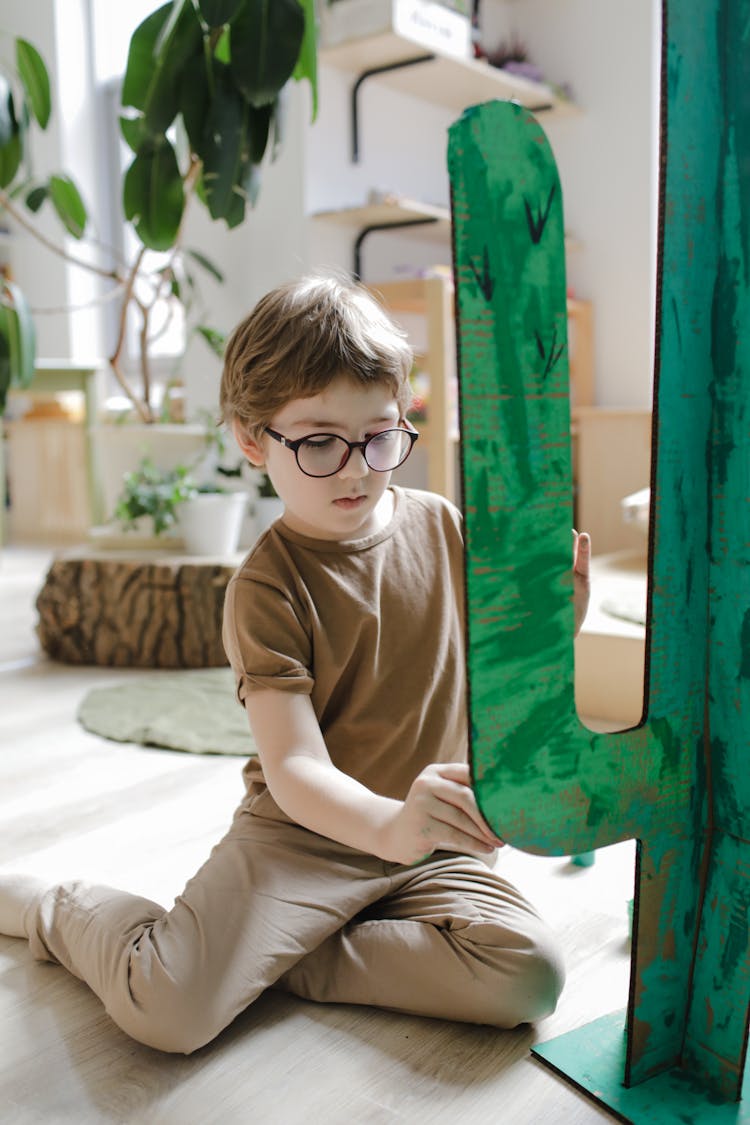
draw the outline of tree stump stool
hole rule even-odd
[[[67,553],[53,560],[36,603],[39,616],[37,631],[42,648],[54,659],[67,663],[150,668],[195,668],[227,665],[221,637],[224,595],[227,584],[242,556],[230,559],[178,557],[156,552],[80,552]]]

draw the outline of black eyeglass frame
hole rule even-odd
[[[400,467],[407,460],[419,435],[416,429],[398,426],[389,428],[371,435],[363,441],[351,442],[339,435],[326,432],[317,432],[305,435],[299,439],[291,440],[266,425],[264,430],[271,438],[294,453],[297,465],[301,472],[312,479],[325,479],[338,473],[346,466],[354,449],[360,449],[367,465],[373,472],[391,472]],[[329,473],[319,475],[307,472],[300,464],[298,450],[306,442],[314,438],[334,438],[342,442],[348,447],[346,455],[336,469]],[[392,469],[379,469],[371,465],[367,457],[367,446],[385,433],[394,432],[405,433],[410,439],[410,444],[403,458]]]

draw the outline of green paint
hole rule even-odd
[[[631,1086],[686,1067],[717,1097],[736,1099],[744,1069],[749,986],[750,655],[750,218],[750,0],[672,0],[666,6],[666,167],[659,303],[662,312],[655,406],[647,716],[638,729],[597,736],[580,725],[574,707],[570,569],[572,512],[562,198],[554,161],[540,124],[521,107],[497,102],[468,110],[450,131],[449,160],[453,199],[467,572],[468,640],[473,772],[480,807],[496,831],[515,846],[547,854],[581,854],[626,838],[639,839],[631,998],[623,1079]]]
[[[687,1071],[671,1070],[639,1085],[629,1088],[623,1086],[621,1080],[626,1054],[625,1012],[615,1012],[549,1043],[536,1044],[533,1052],[540,1060],[565,1077],[572,1079],[581,1090],[599,1100],[605,1091],[607,1104],[621,1119],[641,1125],[750,1125],[750,1091],[745,1083],[742,1104],[723,1102],[709,1092]]]

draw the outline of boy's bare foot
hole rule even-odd
[[[48,889],[49,883],[30,875],[0,873],[0,933],[8,936],[29,938],[24,922],[26,911],[38,897]]]

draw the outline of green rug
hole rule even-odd
[[[213,668],[170,673],[155,672],[147,677],[127,679],[116,685],[91,690],[79,706],[77,717],[85,729],[108,739],[195,753],[234,755],[247,757],[255,753],[246,715],[236,699],[233,673],[227,668]]]

